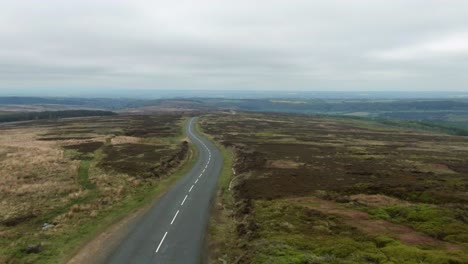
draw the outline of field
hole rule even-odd
[[[237,114],[213,114],[201,118],[200,129],[221,145],[229,161],[232,152],[232,172],[222,176],[216,209],[211,226],[210,243],[211,249],[210,262],[217,263],[221,260],[230,263],[453,263],[468,263],[468,213],[467,209],[468,199],[467,189],[468,179],[468,138],[386,125],[370,121],[335,117],[276,114],[241,113]]]
[[[138,207],[141,203],[154,195],[155,188],[182,166],[193,154],[182,132],[187,118],[180,115],[155,115],[153,116],[118,116],[78,118],[6,124],[0,127],[0,205],[0,263],[62,263],[84,242],[116,219]]]

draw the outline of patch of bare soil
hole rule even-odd
[[[392,197],[384,195],[378,194],[374,194],[370,195],[366,194],[355,194],[357,195],[352,195],[350,196],[351,200],[370,207],[396,206],[408,206],[412,204],[409,202]]]
[[[410,245],[440,247],[449,250],[461,250],[460,246],[442,241],[420,233],[407,226],[400,225],[383,220],[372,220],[368,213],[343,207],[334,202],[321,199],[314,197],[303,197],[299,198],[285,199],[292,202],[297,202],[309,208],[325,213],[342,217],[343,222],[360,230],[371,235],[387,235],[404,243]]]
[[[126,136],[117,136],[111,139],[111,144],[114,145],[130,143],[134,143],[132,144],[139,143],[141,140],[141,138]]]
[[[266,167],[271,168],[291,169],[296,168],[300,168],[298,167],[305,165],[302,163],[297,162],[290,160],[274,160],[270,161],[267,161]]]

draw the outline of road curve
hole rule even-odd
[[[210,207],[222,166],[222,156],[216,146],[195,131],[194,126],[197,118],[191,118],[186,128],[187,135],[199,151],[199,157],[192,169],[170,190],[137,222],[120,244],[111,253],[105,263],[117,264],[140,263],[182,264],[201,263],[204,239],[210,212]]]

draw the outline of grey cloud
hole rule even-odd
[[[468,2],[464,1],[380,0],[326,1],[295,0],[229,1],[210,0],[182,1],[105,0],[101,1],[83,0],[3,1],[0,11],[0,89],[20,87],[83,87],[122,88],[141,87],[151,89],[239,89],[366,90],[411,89],[417,90],[466,89],[468,63],[464,43],[468,42]]]

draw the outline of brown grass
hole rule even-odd
[[[27,219],[27,216],[40,214],[43,208],[42,204],[64,204],[69,199],[60,197],[72,193],[79,192],[80,188],[76,181],[76,176],[79,164],[79,161],[72,161],[64,157],[64,153],[55,142],[34,140],[39,131],[35,129],[16,129],[0,134],[0,152],[4,153],[3,157],[0,161],[0,179],[2,183],[0,186],[0,197],[2,201],[0,204],[0,222],[6,222],[14,224],[22,219]],[[55,200],[57,203],[50,203],[49,200]]]
[[[133,143],[139,143],[141,140],[141,138],[134,137],[128,136],[117,136],[111,139],[111,144],[116,145],[120,144]]]
[[[271,161],[267,161],[267,163],[266,167],[273,168],[288,169],[299,168],[299,167],[304,165],[304,163],[301,163],[290,160],[275,160]]]

